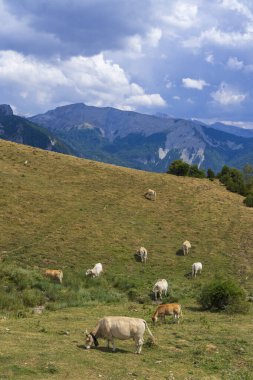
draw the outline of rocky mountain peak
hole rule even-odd
[[[10,105],[6,104],[1,104],[0,107],[0,114],[6,116],[11,116],[13,115],[13,111]]]

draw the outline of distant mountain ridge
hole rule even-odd
[[[163,172],[167,170],[169,163],[176,159],[180,158],[189,163],[194,163],[205,169],[209,167],[218,172],[224,164],[241,168],[246,163],[253,163],[253,135],[242,132],[243,136],[238,133],[238,128],[232,129],[233,133],[229,133],[226,125],[222,131],[221,125],[210,126],[198,121],[179,119],[170,117],[147,115],[129,111],[123,111],[108,107],[103,108],[86,105],[82,103],[78,103],[56,108],[43,114],[34,116],[28,119],[46,128],[75,150],[79,156],[96,160],[144,170]]]
[[[47,150],[63,153],[70,154],[74,154],[74,151],[64,143],[62,142],[47,129],[37,125],[31,121],[19,116],[14,115],[11,107],[7,104],[2,104],[0,107],[0,138],[6,140],[36,147]]]

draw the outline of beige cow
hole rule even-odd
[[[167,295],[168,287],[168,282],[164,279],[159,279],[155,284],[153,288],[153,292],[155,296],[155,300],[157,300],[157,296],[158,294],[161,300],[163,292],[165,296]]]
[[[153,189],[148,189],[148,191],[144,194],[145,198],[150,200],[155,201],[156,199],[156,191],[152,190]]]
[[[137,254],[140,258],[142,263],[144,262],[145,264],[148,256],[147,251],[147,249],[143,247],[142,247],[141,246],[137,252]]]
[[[189,252],[191,248],[191,245],[189,241],[187,240],[183,243],[182,247],[184,255],[187,255]]]
[[[131,338],[135,341],[136,349],[135,353],[140,354],[144,343],[143,336],[146,329],[154,342],[154,338],[145,320],[137,318],[126,317],[122,316],[108,316],[110,317],[105,317],[99,321],[97,325],[93,331],[88,333],[86,329],[86,349],[90,349],[92,345],[99,346],[97,338],[101,338],[107,340],[107,344],[108,348],[111,341],[113,347],[112,350],[114,351],[116,350],[115,346],[114,339],[126,340]]]

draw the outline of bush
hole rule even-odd
[[[244,289],[240,287],[240,285],[229,279],[230,280],[215,279],[209,284],[204,287],[201,292],[197,300],[201,304],[204,309],[217,311],[224,310],[228,312],[233,313],[237,312],[244,313],[248,311],[249,307],[246,301],[246,295]]]
[[[229,191],[241,194],[241,195],[245,195],[246,191],[246,189],[244,181],[242,171],[241,173],[238,169],[232,168],[227,167],[229,166],[224,165],[221,171],[218,175],[220,182],[224,184]]]
[[[190,177],[201,178],[205,178],[205,171],[201,169],[200,170],[196,164],[189,166],[188,174],[186,174]]]
[[[207,171],[207,178],[211,180],[213,180],[215,178],[215,174],[213,170],[209,168]]]
[[[187,176],[189,169],[190,165],[187,163],[181,160],[174,160],[169,166],[169,168],[168,173],[180,176]]]
[[[245,199],[244,200],[245,205],[249,207],[253,207],[253,193],[249,193]]]

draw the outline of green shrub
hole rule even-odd
[[[174,160],[169,166],[169,168],[168,173],[180,176],[187,176],[189,169],[190,165],[187,163],[181,160]]]
[[[232,313],[239,312],[247,312],[248,308],[246,300],[246,295],[244,289],[239,285],[232,280],[215,279],[207,285],[203,287],[197,299],[204,309],[216,311],[225,310]]]
[[[249,193],[246,197],[243,202],[244,202],[247,207],[253,207],[253,193]]]
[[[189,167],[188,174],[186,174],[190,177],[201,178],[205,178],[205,171],[201,169],[200,170],[196,164],[194,164]]]

